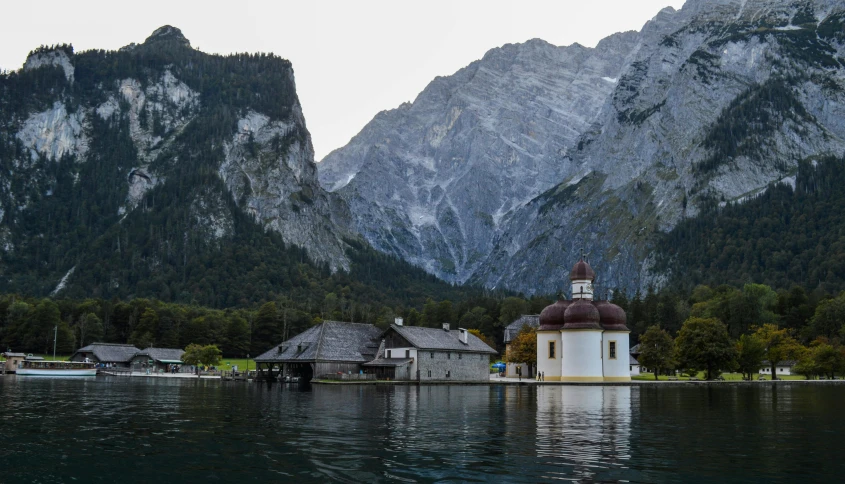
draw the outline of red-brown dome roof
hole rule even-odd
[[[626,312],[620,307],[607,301],[598,301],[593,303],[599,312],[600,316],[600,322],[603,329],[613,331],[628,331],[626,324]]]
[[[557,302],[544,308],[539,317],[540,331],[547,330],[558,330],[562,328],[565,323],[564,315],[567,308],[572,302],[564,300],[558,300]]]
[[[591,301],[581,299],[575,301],[566,309],[564,317],[565,321],[564,330],[583,329],[602,329],[600,322],[601,317],[598,310]]]
[[[588,263],[582,259],[575,264],[570,274],[570,280],[586,280],[593,281],[595,278],[595,273]]]

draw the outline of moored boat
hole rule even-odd
[[[56,361],[27,359],[19,363],[15,374],[25,376],[96,376],[97,371],[93,362]]]

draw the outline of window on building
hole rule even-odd
[[[616,359],[616,341],[610,341],[609,344],[609,358],[612,359]]]
[[[391,358],[391,350],[387,350],[386,354],[387,356],[387,358]]]
[[[406,350],[405,352],[405,356],[406,358],[410,358],[410,350]]]
[[[448,369],[446,372],[446,378],[450,378],[450,373],[451,373]]]
[[[451,353],[447,353],[447,359],[451,359]]]
[[[458,355],[458,359],[462,359],[462,355],[460,352]]]
[[[629,371],[633,371],[633,370],[632,366],[629,366]]]
[[[551,359],[555,359],[556,357],[556,342],[554,341],[549,341],[548,349],[549,353],[547,354],[549,354],[548,358]]]
[[[431,370],[428,370],[428,377],[431,377],[432,375],[432,374]]]
[[[433,360],[434,356],[434,352],[430,352],[430,356]]]

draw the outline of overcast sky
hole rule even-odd
[[[377,113],[413,99],[436,76],[449,75],[482,56],[488,49],[538,37],[556,45],[580,44],[593,47],[600,39],[619,31],[638,30],[664,6],[681,7],[685,0],[437,0],[415,1],[385,0],[216,1],[147,0],[143,2],[43,0],[9,2],[3,5],[3,21],[0,30],[0,69],[19,70],[29,51],[43,44],[72,43],[76,51],[98,48],[113,50],[132,42],[141,43],[157,27],[167,24],[180,28],[194,47],[208,53],[273,52],[292,61],[296,76],[297,88],[318,161],[329,152],[345,144]]]

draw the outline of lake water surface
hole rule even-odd
[[[306,388],[277,384],[133,378],[54,379],[0,376],[0,481],[5,482],[343,482],[545,482],[558,481],[603,482],[834,482],[842,480],[845,449],[845,384],[798,384],[591,386],[311,386]]]

